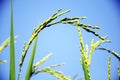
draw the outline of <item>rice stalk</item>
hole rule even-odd
[[[80,43],[81,48],[80,46],[81,57],[82,55],[81,64],[84,72],[85,80],[91,80],[90,71],[90,67],[88,65],[88,56],[85,52],[84,45],[82,37],[82,32],[81,34],[80,26],[78,26],[78,32]]]
[[[104,38],[92,30],[90,29],[96,29],[101,30],[101,28],[97,26],[86,25],[79,22],[77,21],[80,20],[87,18],[85,17],[79,17],[67,18],[67,17],[62,19],[59,21],[51,23],[51,22],[57,18],[58,17],[66,13],[70,12],[70,10],[66,10],[66,11],[60,13],[60,11],[63,9],[60,9],[56,12],[49,18],[41,24],[36,28],[35,29],[34,33],[32,33],[32,35],[27,44],[25,47],[25,49],[22,53],[22,56],[20,60],[20,68],[21,68],[24,61],[24,59],[29,48],[31,44],[34,39],[38,34],[40,31],[47,27],[49,27],[53,25],[61,23],[64,24],[70,24],[74,26],[80,26],[88,32],[93,33],[93,34],[101,39],[105,39]]]
[[[26,46],[25,45],[25,49],[22,53],[22,56],[20,60],[20,66],[19,64],[20,68],[21,69],[22,66],[27,52],[31,44],[35,38],[39,33],[42,29],[44,29],[47,25],[48,24],[54,20],[58,17],[66,13],[70,12],[70,10],[66,10],[66,11],[60,13],[60,11],[63,9],[61,9],[56,12],[49,18],[41,24],[36,28],[35,29],[34,33],[32,33],[32,34]],[[20,71],[21,70],[19,70],[19,71]]]
[[[78,26],[78,32],[80,44],[80,48],[81,58],[80,62],[82,66],[84,72],[85,80],[91,80],[90,72],[90,68],[92,59],[93,52],[94,53],[98,46],[102,45],[101,44],[106,42],[110,42],[111,41],[105,39],[107,39],[107,36],[103,37],[103,39],[98,40],[100,41],[94,42],[94,39],[91,40],[90,51],[88,50],[89,48],[87,44],[85,48],[84,44],[81,31],[80,28],[82,27]]]
[[[14,44],[14,29],[13,16],[13,11],[12,4],[12,0],[10,0],[10,4],[11,8],[10,6],[11,11],[10,22],[11,27],[10,25],[10,67],[9,80],[16,80],[15,66],[15,57]]]

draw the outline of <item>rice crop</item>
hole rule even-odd
[[[15,57],[15,53],[18,53],[16,52],[15,51],[15,40],[19,37],[14,35],[14,17],[13,13],[12,0],[10,0],[10,34],[10,38],[6,39],[0,46],[0,54],[8,45],[10,48],[10,57],[9,76],[9,80],[21,80],[22,69],[24,62],[25,59],[27,55],[28,51],[31,46],[31,45],[33,42],[31,54],[30,55],[29,53],[30,57],[28,61],[28,64],[24,80],[30,80],[32,76],[34,76],[41,73],[46,73],[50,74],[55,77],[59,80],[92,80],[91,71],[92,59],[95,51],[97,50],[101,51],[102,50],[106,51],[110,54],[111,54],[120,61],[120,54],[114,51],[109,49],[110,48],[106,48],[100,47],[100,46],[105,43],[109,43],[110,45],[111,40],[107,40],[108,36],[102,36],[95,31],[96,30],[102,30],[99,26],[95,26],[82,23],[81,20],[86,19],[86,17],[66,17],[61,19],[57,21],[55,20],[59,17],[65,14],[66,14],[72,10],[68,10],[62,11],[62,9],[57,10],[55,13],[42,23],[35,28],[29,40],[27,40],[29,41],[24,43],[23,50],[20,51],[22,51],[20,60],[18,66],[19,64],[19,70],[20,71],[16,72],[15,60],[16,61]],[[47,62],[48,58],[52,56],[52,54],[50,53],[46,56],[44,57],[39,61],[34,64],[33,62],[34,62],[36,50],[37,45],[37,41],[39,36],[38,34],[43,30],[48,27],[50,27],[57,24],[68,24],[76,27],[78,31],[78,35],[75,35],[79,37],[79,43],[80,47],[79,46],[80,54],[81,57],[79,62],[82,67],[82,69],[84,73],[84,77],[82,78],[77,79],[77,74],[72,78],[67,75],[65,75],[62,71],[58,70],[54,70],[55,66],[56,67],[64,66],[64,63],[55,64],[48,66],[43,67],[45,68],[39,69],[40,66],[46,62]],[[84,34],[83,35],[81,29],[85,30],[87,32],[92,35],[94,35],[98,39],[100,40],[96,41],[95,42],[94,37],[91,41],[90,47],[88,44],[85,47],[85,43],[83,38]],[[111,80],[111,58],[112,57],[108,56],[108,70],[106,74],[108,74],[108,80]],[[118,66],[118,76],[120,80],[120,66]],[[1,64],[7,61],[5,60],[0,60],[0,64]],[[117,69],[117,66],[116,67]],[[96,74],[97,76],[97,73]]]

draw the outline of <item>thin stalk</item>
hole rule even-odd
[[[9,80],[16,80],[15,75],[16,77],[15,72],[15,57],[14,44],[14,32],[13,19],[13,11],[12,4],[12,0],[10,2],[11,15],[10,18],[11,16],[10,21],[10,25],[11,23],[10,28],[10,72],[9,76],[10,74]]]

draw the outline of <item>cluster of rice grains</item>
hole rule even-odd
[[[110,42],[110,40],[107,40],[107,37],[109,36],[104,36],[104,37],[95,32],[94,30],[101,30],[101,28],[97,26],[95,26],[84,24],[80,22],[82,20],[87,18],[85,17],[66,17],[61,19],[57,21],[55,21],[55,19],[71,11],[69,10],[67,10],[62,12],[61,13],[62,9],[60,9],[57,11],[50,17],[42,23],[37,27],[34,30],[28,42],[27,43],[25,42],[23,47],[22,54],[20,60],[18,75],[18,80],[21,80],[20,77],[21,72],[24,61],[29,48],[33,41],[34,41],[31,54],[30,53],[30,58],[27,69],[25,77],[25,80],[30,80],[30,79],[33,75],[37,75],[39,73],[45,72],[50,74],[59,79],[60,80],[75,80],[76,76],[73,78],[66,76],[62,71],[56,70],[51,69],[59,66],[63,66],[64,64],[64,63],[49,65],[51,66],[47,66],[41,69],[38,68],[49,58],[53,55],[50,53],[38,62],[34,64],[33,65],[34,57],[35,53],[37,44],[38,35],[44,28],[49,27],[53,25],[60,24],[69,24],[78,28],[78,32],[80,44],[80,54],[81,56],[80,63],[82,66],[84,73],[84,77],[82,77],[86,80],[92,80],[91,76],[90,75],[90,68],[93,54],[96,49],[103,50],[104,50],[113,55],[119,60],[120,60],[120,56],[117,52],[110,50],[107,48],[98,48],[100,45],[106,42]],[[16,35],[14,38],[14,33],[13,18],[12,1],[12,0],[11,1],[11,23],[10,34],[10,38],[9,38],[1,44],[0,48],[0,52],[9,45],[10,45],[10,76],[10,80],[16,80],[15,65],[15,57],[14,52],[15,54],[14,47],[14,43],[17,37]],[[90,48],[88,51],[89,46],[87,44],[85,47],[83,37],[82,35],[81,28],[85,30],[87,32],[91,33],[95,36],[99,38],[99,40],[95,42],[94,43],[94,39],[91,40]],[[111,70],[110,57],[108,57],[108,80],[111,80]],[[120,79],[120,66],[118,66],[118,75]],[[0,60],[0,64],[6,62],[5,60]]]

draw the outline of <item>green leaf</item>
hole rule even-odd
[[[15,70],[15,57],[14,44],[14,32],[13,19],[13,11],[12,4],[12,0],[10,2],[11,8],[10,6],[11,12],[10,18],[11,16],[10,21],[10,25],[11,23],[10,30],[10,73],[9,76],[10,74],[9,80],[16,80],[15,75],[16,77]]]
[[[35,54],[37,42],[38,37],[36,37],[34,43],[32,50],[32,51],[29,62],[26,74],[25,80],[30,80],[30,78],[31,76],[33,63]]]

